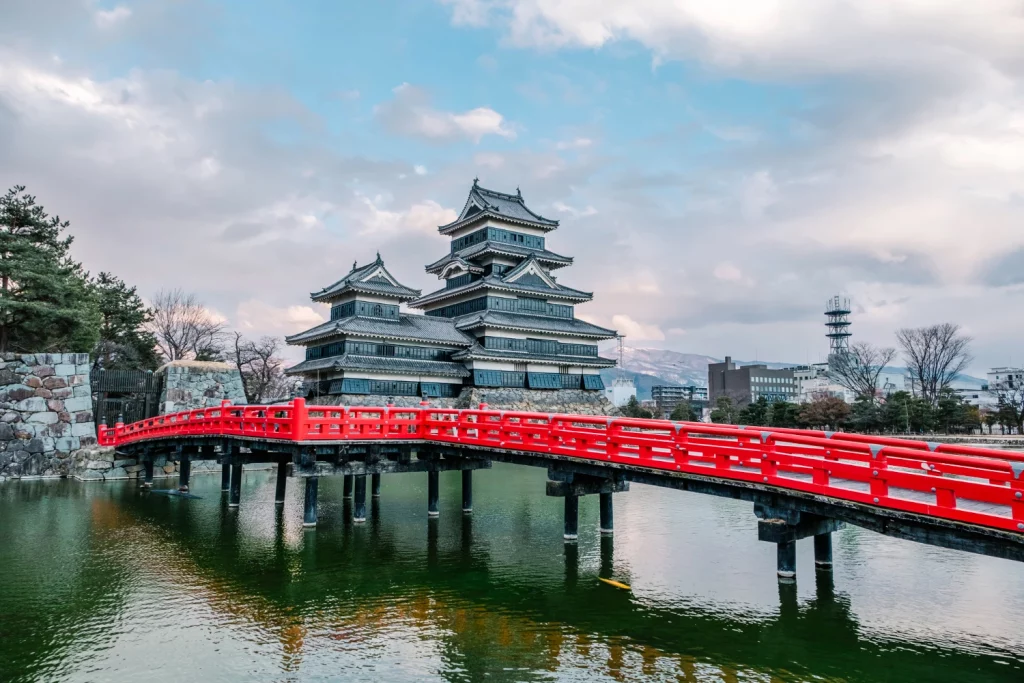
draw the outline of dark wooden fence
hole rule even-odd
[[[132,370],[101,370],[92,370],[90,377],[96,423],[113,427],[121,416],[126,424],[157,415],[159,411],[159,399],[161,388],[161,378],[150,371]]]

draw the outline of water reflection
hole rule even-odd
[[[460,514],[457,482],[443,479],[441,519],[426,519],[426,483],[411,476],[385,478],[381,499],[371,498],[368,523],[352,524],[350,501],[342,501],[340,482],[322,481],[320,524],[314,532],[301,529],[301,499],[292,492],[285,506],[273,505],[273,477],[248,476],[241,509],[227,509],[213,477],[197,479],[193,488],[202,501],[139,494],[133,487],[49,482],[0,489],[0,574],[11,589],[0,593],[0,680],[179,680],[185,671],[203,671],[203,680],[337,680],[593,680],[782,680],[907,681],[1020,680],[1022,663],[1016,655],[964,634],[964,644],[908,639],[875,616],[866,630],[830,572],[801,572],[800,584],[776,583],[770,563],[764,566],[772,594],[750,607],[724,591],[717,598],[669,591],[621,590],[598,581],[598,576],[632,584],[649,576],[647,565],[720,567],[718,558],[700,556],[713,542],[653,547],[638,557],[636,535],[648,517],[635,517],[625,504],[615,538],[584,531],[596,510],[582,509],[580,543],[562,544],[559,502],[547,499],[531,473],[504,468],[477,478],[476,513]],[[700,510],[677,498],[678,516],[693,522]],[[925,593],[921,609],[943,610]],[[670,575],[659,581],[679,587],[687,579]],[[760,553],[752,536],[739,552]]]

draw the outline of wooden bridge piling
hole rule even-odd
[[[289,460],[282,460],[278,462],[275,493],[275,505],[283,505],[285,502]]]
[[[318,478],[315,476],[305,477],[304,513],[303,524],[304,527],[315,527],[317,523],[317,510]]]
[[[824,533],[813,536],[815,564],[816,568],[822,570],[832,570],[832,540],[831,533]]]
[[[472,476],[473,474],[472,470],[462,470],[461,474],[462,484],[462,513],[471,513],[473,505],[473,497],[472,486],[473,480]]]
[[[795,541],[783,541],[777,543],[777,574],[780,580],[795,580],[796,576],[796,545]]]
[[[144,477],[142,487],[145,488],[152,488],[154,475],[154,461],[151,453],[147,452],[143,463],[144,471]]]
[[[381,491],[381,473],[373,473],[371,476],[371,496],[374,498],[379,498]]]
[[[225,457],[221,464],[221,492],[230,492],[231,472],[231,464]]]
[[[439,472],[433,469],[428,471],[428,517],[437,517],[439,514]]]
[[[228,506],[236,508],[240,506],[241,483],[243,470],[243,463],[239,460],[232,461],[231,472],[231,484],[229,500]]]
[[[570,493],[564,496],[564,530],[563,537],[564,541],[571,543],[576,543],[578,536],[578,522],[579,500],[578,496]]]
[[[362,523],[366,521],[366,474],[355,475],[354,482],[354,495],[353,522],[358,523]]]
[[[603,492],[599,494],[600,502],[600,533],[604,535],[610,535],[614,533],[613,510],[613,494],[609,492],[607,493]]]
[[[191,456],[189,452],[179,447],[177,455],[179,466],[179,483],[178,490],[181,492],[188,492],[189,488],[191,467]]]
[[[353,475],[349,474],[345,474],[343,478],[343,498],[352,498],[353,494],[353,484],[354,482]]]

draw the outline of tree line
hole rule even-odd
[[[93,276],[70,254],[74,237],[67,233],[70,223],[50,214],[19,184],[0,197],[0,352],[42,353],[53,352],[88,352],[95,369],[122,369],[155,370],[164,363],[177,360],[223,361],[233,363],[241,372],[247,400],[252,404],[283,397],[292,389],[283,374],[284,362],[280,357],[283,341],[275,336],[250,339],[229,330],[225,322],[213,316],[196,296],[178,289],[158,292],[147,306],[135,288],[108,271]]]

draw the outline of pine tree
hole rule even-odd
[[[630,397],[627,403],[621,410],[623,417],[642,418],[652,418],[654,413],[642,407],[634,395]]]
[[[674,421],[698,421],[700,417],[699,411],[695,408],[691,402],[683,400],[676,404],[669,418]]]
[[[0,352],[13,351],[43,352],[50,351],[82,352],[92,350],[99,334],[99,311],[96,299],[88,284],[88,276],[69,254],[72,237],[61,235],[69,223],[47,215],[43,207],[36,204],[35,197],[25,194],[25,186],[15,186],[0,198]]]
[[[156,349],[156,338],[145,328],[152,318],[152,314],[138,295],[135,287],[129,287],[121,280],[108,272],[101,272],[92,284],[97,296],[101,315],[100,338],[93,354],[95,366],[106,369],[156,369],[160,362]]]

